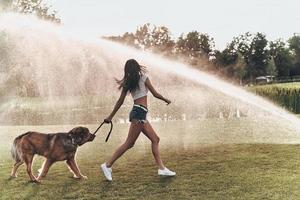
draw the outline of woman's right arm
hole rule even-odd
[[[110,115],[106,118],[105,117],[104,122],[108,123],[111,122],[112,119],[121,106],[124,102],[127,92],[124,88],[123,88],[121,92],[121,94],[115,105],[113,110]]]
[[[172,102],[168,99],[164,97],[159,93],[157,92],[151,83],[148,77],[145,82],[146,87],[148,88],[155,98],[157,98],[161,100],[162,100],[167,103],[167,105],[171,103]]]

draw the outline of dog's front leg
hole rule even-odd
[[[74,174],[74,178],[87,179],[87,177],[81,174],[81,173],[77,165],[75,160],[74,159],[74,158],[70,159],[66,161],[67,164],[73,172]]]
[[[50,167],[53,163],[54,162],[50,159],[48,159],[45,161],[44,162],[41,169],[40,168],[37,180],[39,181],[44,177],[46,176],[48,172]]]

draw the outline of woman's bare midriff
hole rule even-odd
[[[138,104],[143,106],[147,108],[147,96],[145,96],[140,98],[139,98],[135,100],[134,99],[134,104]]]

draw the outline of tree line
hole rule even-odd
[[[268,75],[282,77],[300,75],[300,35],[295,34],[286,41],[280,39],[273,41],[268,41],[265,34],[260,32],[254,33],[247,32],[247,33],[234,37],[222,51],[215,48],[214,38],[205,33],[201,33],[197,31],[193,31],[181,34],[179,38],[173,39],[170,30],[165,26],[156,26],[148,23],[138,27],[135,32],[127,32],[119,36],[109,36],[105,38],[132,46],[138,49],[149,51],[160,54],[169,58],[187,62],[196,68],[212,72],[216,74],[221,75],[238,82],[248,83],[254,81],[256,77]]]
[[[234,37],[222,51],[215,48],[214,38],[205,33],[201,33],[197,31],[193,31],[181,34],[180,37],[174,39],[169,29],[165,26],[156,26],[148,23],[138,27],[135,32],[127,32],[119,36],[109,36],[105,38],[126,44],[142,50],[158,53],[166,57],[181,61],[186,62],[198,69],[209,71],[235,81],[244,83],[253,82],[256,77],[267,75],[282,77],[300,75],[300,34],[295,34],[286,41],[280,39],[273,41],[268,41],[265,34],[261,33],[247,33]],[[52,9],[52,6],[47,4],[42,0],[0,0],[2,10],[7,10],[27,14],[35,15],[42,19],[61,24],[61,20],[56,11]]]
[[[61,23],[61,19],[57,15],[57,11],[53,9],[51,5],[49,5],[42,0],[0,0],[0,10],[17,12],[18,13],[34,15],[40,18],[41,19],[49,21],[56,23]]]

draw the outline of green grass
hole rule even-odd
[[[290,111],[296,113],[294,114],[299,114],[300,112],[300,83],[298,82],[295,82],[291,83],[282,83],[274,84],[262,85],[251,87],[249,89],[259,95],[265,97],[274,102],[280,106],[285,108]]]
[[[105,135],[101,134],[106,131],[102,129],[95,141],[79,148],[77,160],[83,174],[88,176],[88,180],[79,181],[72,178],[63,161],[52,166],[47,176],[40,185],[28,182],[28,178],[23,165],[19,170],[18,179],[9,179],[12,162],[9,153],[10,144],[15,136],[26,130],[52,131],[57,130],[68,130],[70,126],[14,127],[0,127],[0,135],[1,139],[0,146],[0,199],[141,199],[281,199],[300,199],[300,145],[284,144],[234,144],[230,141],[236,142],[239,140],[229,140],[230,135],[236,137],[246,134],[247,130],[243,131],[243,121],[226,121],[228,126],[237,126],[231,129],[232,135],[229,130],[222,132],[228,140],[223,140],[224,144],[211,144],[221,136],[218,132],[214,133],[208,121],[202,122],[195,121],[191,122],[185,122],[184,126],[174,122],[170,122],[163,124],[152,124],[161,136],[161,155],[167,166],[177,172],[177,176],[172,178],[163,178],[158,176],[151,153],[149,142],[144,136],[140,137],[135,147],[129,151],[115,163],[113,170],[114,181],[110,183],[105,180],[98,167],[106,159],[126,136],[127,125],[116,125],[111,139],[108,143],[103,142]],[[38,156],[33,167],[35,174],[43,159]],[[194,129],[193,140],[188,138],[189,128]],[[214,119],[215,125],[220,128],[222,122]],[[204,123],[208,126],[197,130],[198,125],[202,127]],[[240,141],[247,142],[244,137]],[[250,138],[250,142],[255,141]],[[170,130],[169,134],[166,130]]]
[[[296,89],[300,89],[300,82],[292,82],[290,83],[279,83],[266,85],[260,86],[255,86],[257,87],[261,87],[265,86],[268,87],[268,86],[275,87],[287,88]]]

